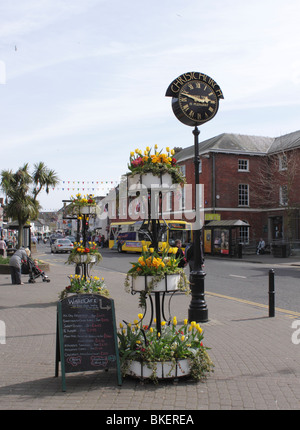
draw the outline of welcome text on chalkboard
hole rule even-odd
[[[95,294],[80,294],[78,295],[70,296],[58,302],[57,309],[57,322],[56,363],[55,376],[58,376],[59,361],[61,362],[62,382],[62,390],[66,391],[65,373],[91,371],[102,369],[117,368],[117,375],[118,385],[122,385],[115,316],[114,300]]]

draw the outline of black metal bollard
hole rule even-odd
[[[269,317],[274,317],[275,315],[275,282],[274,280],[275,274],[273,269],[270,269],[269,272]]]

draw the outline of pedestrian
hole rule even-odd
[[[181,249],[182,245],[182,243],[180,239],[177,239],[175,242],[175,247],[179,248],[178,249],[176,255],[175,254],[176,259],[180,259],[178,265],[179,268],[183,268],[185,267],[187,263],[185,257],[184,251]]]
[[[21,285],[25,284],[21,281],[21,277],[22,263],[23,262],[27,263],[27,259],[30,255],[30,251],[28,248],[24,249],[25,248],[19,248],[13,255],[10,259],[9,263],[11,276],[12,284],[15,285]]]
[[[5,252],[7,248],[6,244],[3,238],[4,237],[1,237],[0,242],[0,256],[1,254],[4,258]]]

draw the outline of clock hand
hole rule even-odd
[[[183,92],[181,94],[190,98],[191,98],[196,101],[202,103],[209,103],[210,101],[211,100],[207,97],[203,98],[199,96],[193,95]]]

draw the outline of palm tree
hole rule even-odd
[[[49,185],[55,186],[59,181],[55,172],[47,168],[43,162],[34,165],[35,169],[32,176],[29,172],[28,162],[22,167],[18,169],[16,173],[14,173],[10,170],[3,170],[1,173],[1,186],[6,195],[6,200],[5,211],[7,216],[18,221],[19,226],[18,245],[19,249],[23,244],[23,232],[24,226],[29,220],[33,220],[38,217],[39,209],[39,203],[36,198],[40,191],[46,186],[46,192],[49,193]],[[34,186],[33,190],[31,189],[32,185]]]
[[[49,193],[49,188],[50,186],[54,187],[58,184],[59,180],[59,179],[55,171],[53,170],[48,169],[44,163],[43,162],[39,162],[34,165],[34,169],[32,177],[35,187],[34,185],[33,196],[35,201],[37,197],[37,196],[44,187],[47,194]]]

